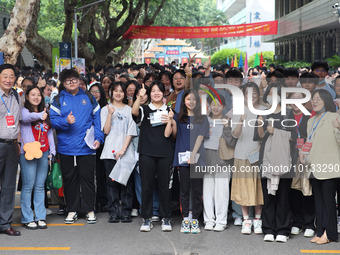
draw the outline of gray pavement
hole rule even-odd
[[[173,226],[173,232],[163,233],[161,230],[160,222],[154,223],[154,227],[150,233],[142,233],[138,230],[142,221],[141,217],[133,218],[133,223],[108,223],[108,213],[97,213],[98,223],[90,225],[86,223],[85,217],[80,218],[76,223],[81,225],[72,225],[50,226],[45,230],[28,230],[21,226],[14,227],[22,232],[20,237],[11,237],[4,235],[0,235],[0,255],[11,254],[121,254],[125,255],[134,254],[152,254],[163,255],[178,254],[182,255],[229,254],[316,254],[317,250],[325,250],[340,253],[340,243],[332,243],[320,246],[310,243],[308,238],[303,237],[302,232],[300,235],[291,237],[287,243],[264,243],[262,235],[257,235],[253,234],[246,236],[240,233],[241,228],[234,226],[232,222],[229,222],[229,226],[224,232],[210,232],[206,231],[202,228],[202,232],[197,235],[180,233],[180,228],[181,216],[177,213],[172,220]],[[47,217],[47,224],[63,224],[64,217],[56,215],[58,207],[52,207],[53,214]],[[51,250],[44,251],[42,250],[9,250],[5,247],[33,247],[30,249],[35,249],[38,247],[51,247]],[[14,224],[20,224],[20,208],[16,208],[14,214]],[[16,205],[19,206],[20,195],[16,194]],[[63,247],[70,250],[54,250]],[[310,253],[303,253],[308,249]]]

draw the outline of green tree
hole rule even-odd
[[[132,40],[123,40],[122,37],[131,25],[139,23],[145,25],[151,25],[161,10],[166,0],[106,0],[106,1],[91,8],[84,9],[78,12],[78,17],[85,16],[78,21],[78,47],[79,57],[85,58],[87,64],[99,64],[104,65],[106,57],[110,55],[116,62],[120,61],[131,45]],[[37,7],[28,31],[28,40],[26,46],[35,56],[39,60],[47,66],[50,66],[52,62],[51,55],[52,48],[59,40],[73,43],[73,29],[74,9],[78,6],[82,6],[94,2],[91,0],[37,0]],[[40,18],[40,12],[43,12]]]
[[[340,66],[340,57],[338,55],[334,55],[330,58],[327,58],[327,61],[330,67],[337,68]]]
[[[214,53],[212,56],[211,61],[212,65],[223,65],[227,63],[227,59],[229,58],[229,62],[231,65],[232,60],[235,56],[236,53],[237,57],[237,62],[239,62],[241,52],[239,49],[233,48],[231,49],[223,49]],[[245,57],[245,53],[243,51],[242,54],[242,58],[244,62]]]
[[[266,61],[266,63],[272,62],[275,54],[273,51],[264,51],[263,53],[262,51],[264,61]],[[248,65],[249,67],[253,67],[256,55],[256,54],[253,55],[248,58]],[[260,59],[261,52],[258,53]]]

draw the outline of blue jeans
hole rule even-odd
[[[44,152],[42,157],[40,159],[26,160],[24,154],[20,154],[20,160],[22,181],[21,202],[21,209],[22,213],[21,220],[22,223],[28,223],[33,221],[44,220],[46,219],[45,196],[45,184],[48,171],[48,152]],[[32,191],[34,191],[33,195],[34,215],[31,207],[31,203]]]

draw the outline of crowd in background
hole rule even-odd
[[[66,215],[65,223],[71,224],[77,221],[80,212],[85,212],[87,223],[92,224],[97,222],[96,213],[108,212],[108,223],[127,223],[140,214],[144,220],[140,229],[144,233],[152,230],[153,222],[162,221],[162,231],[172,231],[171,216],[174,210],[180,210],[183,219],[180,229],[182,233],[199,233],[202,225],[206,231],[224,232],[228,225],[228,217],[232,216],[235,225],[241,226],[241,233],[246,235],[251,233],[264,234],[264,241],[287,242],[289,235],[298,235],[303,229],[305,237],[312,237],[311,242],[322,244],[337,240],[340,232],[340,114],[340,70],[330,72],[327,62],[320,60],[314,62],[312,66],[298,69],[272,65],[243,70],[225,65],[212,67],[209,59],[202,65],[194,64],[194,57],[189,57],[189,63],[179,67],[174,61],[170,65],[124,63],[112,65],[109,60],[106,66],[88,66],[86,74],[79,74],[75,69],[65,69],[58,75],[38,64],[20,69],[5,65],[0,70],[0,93],[5,100],[0,101],[1,117],[11,116],[10,111],[16,96],[21,107],[13,125],[17,127],[20,119],[20,132],[6,136],[0,135],[0,152],[3,144],[18,143],[20,148],[21,198],[21,222],[29,229],[47,228],[46,217],[47,198],[45,184],[50,162],[60,161],[63,183],[61,190],[50,190],[59,205],[59,215]],[[281,90],[285,87],[303,88],[309,91],[312,99],[302,105],[312,114],[307,115],[293,103],[285,115],[282,111]],[[219,84],[227,84],[239,87],[244,95],[244,114],[238,115],[233,113],[233,93]],[[21,234],[10,227],[12,210],[11,205],[1,208],[0,226],[2,233],[13,235]],[[40,141],[42,156],[32,160],[26,159],[24,144]],[[237,171],[219,172],[207,172],[193,176],[194,168],[216,165],[232,168]],[[1,194],[1,204],[5,193],[11,194],[15,182],[7,192],[4,180],[4,167],[0,164]],[[302,100],[306,95],[298,91],[287,95],[290,100]],[[278,173],[263,170],[270,166],[282,166],[285,170]],[[89,145],[84,139],[89,129],[93,129],[93,140]],[[274,109],[269,115],[257,115],[251,109],[261,110]],[[206,114],[202,110],[202,94],[208,94]],[[13,82],[5,80],[4,75],[14,76]],[[7,123],[0,124],[1,131],[4,126],[11,125],[6,118]],[[247,125],[252,121],[259,125]],[[242,169],[253,169],[243,173]]]

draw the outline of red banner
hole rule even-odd
[[[261,35],[272,35],[277,34],[278,26],[278,22],[276,19],[275,21],[263,22],[237,25],[219,26],[191,27],[172,27],[150,26],[144,26],[134,25],[130,27],[128,31],[124,34],[123,39],[146,39],[151,38],[155,39],[172,38],[177,38],[181,39],[188,38],[205,38],[228,37],[239,37]]]

